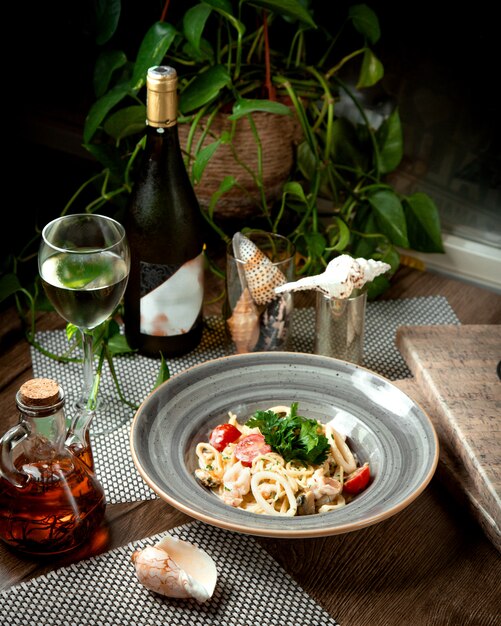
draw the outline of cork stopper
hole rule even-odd
[[[44,378],[35,378],[24,383],[19,390],[19,398],[24,405],[35,407],[46,407],[54,405],[60,398],[60,388],[55,380]]]

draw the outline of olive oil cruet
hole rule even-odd
[[[31,554],[50,555],[66,552],[83,544],[102,522],[106,506],[104,490],[94,472],[94,465],[88,430],[93,414],[82,411],[67,430],[64,407],[65,401],[64,392],[53,379],[36,378],[23,383],[16,396],[16,402],[19,413],[19,422],[4,434],[0,441],[0,538],[15,549]]]

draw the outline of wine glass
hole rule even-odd
[[[83,386],[80,396],[75,403],[76,412],[94,415],[96,408],[94,395],[93,338],[90,331],[105,321],[118,305],[126,288],[130,266],[130,253],[124,227],[114,219],[101,215],[83,213],[63,216],[53,220],[44,227],[38,255],[39,271],[45,293],[61,317],[79,328],[82,337],[83,353]],[[114,430],[124,422],[106,413],[106,424],[92,424],[94,435]],[[103,401],[99,401],[99,410],[104,414]]]

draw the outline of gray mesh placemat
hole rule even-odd
[[[299,626],[336,626],[337,622],[312,599],[252,537],[229,532],[197,522],[170,530],[170,534],[191,542],[208,552],[216,562],[218,579],[213,597],[202,605],[191,599],[177,600],[157,595],[143,587],[138,581],[130,557],[134,550],[154,543],[161,535],[153,536],[78,563],[13,587],[0,594],[0,623],[10,626],[168,626],[281,626],[285,624]]]
[[[459,324],[458,318],[444,297],[422,297],[406,299],[372,302],[367,304],[364,365],[391,380],[409,377],[410,373],[395,344],[395,335],[397,327],[406,325]],[[108,407],[96,415],[96,420],[116,418],[122,426],[110,434],[91,434],[97,474],[103,485],[109,503],[116,503],[157,498],[156,494],[147,486],[136,469],[129,450],[129,439],[130,427],[134,411],[112,397],[116,395],[109,371],[105,367],[102,378],[100,394],[109,400]],[[138,355],[118,357],[113,361],[127,399],[138,405],[151,390],[156,379],[159,365],[159,361]],[[172,375],[204,361],[226,355],[224,324],[221,318],[213,317],[207,319],[201,344],[191,354],[167,360]],[[70,399],[79,393],[82,375],[81,365],[77,363],[62,364],[43,355],[33,348],[31,352],[34,375],[55,378],[61,385]],[[314,309],[296,309],[293,317],[291,350],[301,352],[311,352],[313,347],[314,325]],[[66,333],[62,330],[37,333],[37,339],[44,348],[60,355],[67,349]]]

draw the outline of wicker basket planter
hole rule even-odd
[[[206,167],[199,183],[195,185],[195,191],[202,207],[207,208],[212,197],[226,176],[232,176],[240,183],[220,197],[215,208],[215,213],[224,217],[247,217],[259,213],[261,205],[259,190],[250,172],[256,175],[258,171],[258,147],[248,119],[243,117],[238,122],[232,144],[221,144],[213,155]],[[300,128],[295,115],[288,116],[272,114],[265,112],[256,112],[252,114],[262,149],[263,185],[268,205],[280,198],[283,185],[287,180],[294,164],[296,146],[300,139]],[[222,133],[231,131],[232,123],[227,114],[219,113],[213,120],[208,133],[204,139],[203,146],[213,143]],[[190,127],[186,124],[179,124],[179,133],[182,149],[186,151],[188,135]],[[202,134],[206,120],[202,120],[192,143],[192,153]]]

